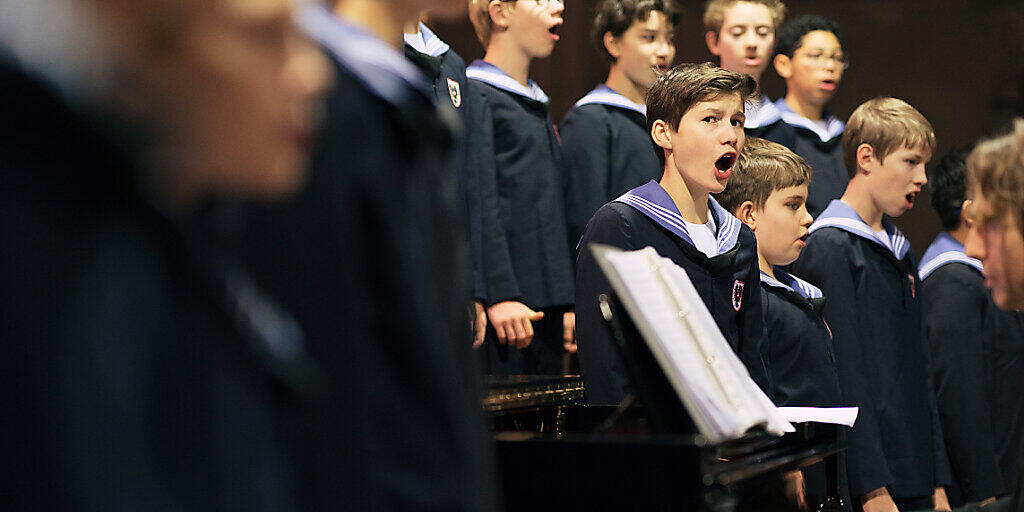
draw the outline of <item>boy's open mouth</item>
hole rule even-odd
[[[560,27],[562,23],[560,22],[551,26],[548,30],[554,40],[555,38],[556,42],[559,38],[558,32]]]
[[[836,81],[832,79],[821,80],[819,87],[823,90],[830,91],[834,91],[836,87]]]
[[[719,179],[728,179],[731,173],[731,170],[736,159],[736,153],[727,153],[720,157],[715,161],[716,173],[716,177]]]
[[[908,207],[913,207],[914,203],[914,201],[918,193],[919,192],[912,192],[907,194],[906,193],[905,199]]]

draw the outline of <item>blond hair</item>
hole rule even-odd
[[[911,105],[900,99],[889,97],[878,97],[861,104],[851,115],[846,125],[842,140],[844,159],[850,179],[858,173],[857,158],[857,150],[860,145],[867,144],[872,147],[875,157],[882,161],[889,155],[902,147],[911,148],[919,147],[931,153],[935,150],[936,142],[934,130],[926,118]]]
[[[1005,135],[979,143],[969,156],[967,160],[969,191],[973,194],[980,193],[991,206],[990,217],[976,220],[982,224],[1004,218],[1007,213],[1013,214],[1019,228],[1024,229],[1024,119],[1014,119],[1013,131]]]
[[[782,145],[756,137],[748,137],[732,174],[724,191],[715,195],[716,200],[728,211],[733,212],[745,201],[751,201],[757,209],[763,209],[769,196],[776,190],[807,184],[812,172],[805,160]]]
[[[785,4],[778,0],[710,0],[706,2],[703,19],[705,30],[719,34],[724,23],[725,15],[726,11],[736,3],[743,2],[763,5],[768,8],[773,24],[773,29],[777,29],[784,21],[786,12],[786,8]]]
[[[488,46],[494,29],[493,21],[490,16],[489,7],[493,0],[468,0],[469,17],[478,39],[485,48]]]

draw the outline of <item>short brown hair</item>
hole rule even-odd
[[[724,94],[738,94],[744,105],[753,99],[757,86],[756,82],[750,76],[726,70],[707,62],[699,64],[689,63],[678,65],[663,74],[647,93],[646,98],[648,129],[649,134],[656,120],[663,120],[674,130],[678,128],[679,123],[685,113],[697,103],[710,101]],[[664,154],[661,147],[655,144],[655,149],[663,166]]]
[[[593,43],[600,53],[611,61],[615,60],[613,56],[609,54],[604,44],[604,34],[609,32],[615,37],[620,37],[636,21],[646,22],[652,12],[661,12],[668,18],[668,22],[674,27],[680,22],[681,13],[676,4],[675,0],[602,0],[597,6],[591,37]]]
[[[726,11],[737,3],[743,2],[763,5],[767,7],[771,16],[773,25],[773,29],[777,29],[784,21],[786,12],[786,8],[785,4],[777,0],[710,0],[706,2],[703,17],[703,23],[706,31],[714,32],[716,35],[720,33],[723,25]]]
[[[804,159],[782,145],[756,137],[748,137],[727,185],[723,192],[715,195],[716,200],[729,212],[734,212],[744,201],[751,201],[757,209],[763,209],[768,198],[774,191],[808,183],[811,173],[811,169]]]
[[[489,6],[493,0],[468,0],[468,14],[478,39],[485,48],[488,46],[494,29],[493,22],[490,15]]]
[[[842,140],[844,159],[851,180],[857,173],[857,148],[862,144],[868,144],[873,148],[875,156],[881,161],[893,152],[903,147],[909,148],[920,147],[934,153],[936,142],[934,130],[926,118],[911,105],[900,99],[888,97],[876,97],[862,104],[851,114],[845,129]]]
[[[1024,229],[1024,119],[1014,119],[1013,131],[1005,135],[979,143],[969,156],[967,160],[969,190],[972,194],[981,193],[992,208],[991,217],[977,220],[984,223],[1003,218],[1008,212],[1016,218],[1018,228]]]

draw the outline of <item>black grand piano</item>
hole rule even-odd
[[[498,451],[506,510],[672,510],[713,512],[799,510],[786,496],[784,473],[815,464],[826,464],[829,498],[822,503],[809,503],[809,510],[844,510],[835,479],[838,454],[842,448],[840,426],[814,423],[795,424],[797,431],[779,438],[756,430],[737,440],[717,444],[709,443],[700,434],[627,315],[614,298],[602,297],[602,308],[632,376],[636,393],[617,407],[585,406],[580,376],[525,376],[489,379],[484,406],[490,416]]]

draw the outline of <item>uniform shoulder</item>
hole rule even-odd
[[[923,281],[924,284],[939,285],[951,285],[961,290],[984,291],[984,278],[978,270],[964,263],[958,262],[952,262],[941,265],[931,272]]]

